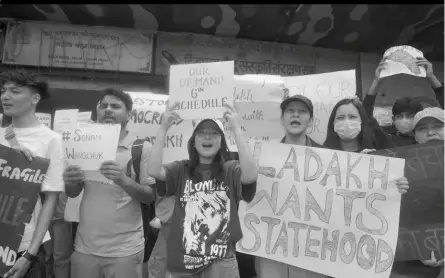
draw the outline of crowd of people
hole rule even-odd
[[[232,128],[238,152],[233,154],[228,151],[222,124],[219,120],[205,119],[194,122],[193,133],[187,145],[189,158],[162,165],[164,137],[171,125],[179,119],[175,104],[167,107],[154,142],[138,139],[128,131],[127,126],[133,107],[132,98],[124,92],[113,89],[104,90],[92,119],[99,124],[121,124],[121,129],[115,161],[104,161],[98,172],[86,172],[65,162],[61,135],[41,124],[34,114],[40,101],[48,97],[48,83],[33,73],[22,71],[1,73],[1,99],[4,115],[11,117],[11,123],[6,129],[5,138],[0,138],[1,144],[18,150],[31,160],[36,156],[50,158],[50,164],[41,188],[41,193],[30,221],[26,226],[15,265],[2,277],[55,278],[169,277],[209,278],[262,277],[290,278],[307,277],[327,277],[321,274],[268,259],[236,253],[235,244],[243,237],[237,209],[240,200],[251,202],[256,192],[256,183],[259,167],[249,148],[234,107],[226,104],[224,118]],[[327,136],[323,145],[318,144],[306,135],[306,129],[312,125],[314,110],[312,101],[303,95],[287,96],[281,103],[281,121],[285,134],[280,143],[361,153],[401,146],[444,140],[444,103],[443,86],[434,75],[431,63],[424,59],[418,59],[417,64],[426,68],[427,77],[436,95],[436,99],[404,97],[396,101],[393,107],[393,126],[382,128],[373,116],[374,102],[381,82],[380,72],[386,65],[383,60],[375,71],[375,78],[363,102],[356,98],[341,99],[333,108],[328,121]],[[67,198],[76,198],[83,191],[78,224],[64,221],[64,211]],[[409,191],[409,181],[403,176],[395,181],[401,195]],[[422,261],[428,267],[435,267],[443,274],[443,261]]]

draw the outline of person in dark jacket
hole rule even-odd
[[[392,107],[393,121],[393,125],[386,127],[381,127],[383,131],[389,134],[395,146],[401,146],[414,144],[416,143],[412,129],[412,122],[415,114],[427,107],[444,107],[444,91],[443,84],[438,80],[434,74],[432,64],[424,58],[418,58],[417,65],[425,67],[426,71],[426,77],[429,81],[435,93],[436,100],[424,96],[412,97],[404,97],[397,100]],[[381,72],[387,65],[384,58],[379,64],[375,71],[375,78],[364,100],[364,106],[367,113],[370,118],[373,118],[373,113],[376,96],[383,79],[379,77]]]

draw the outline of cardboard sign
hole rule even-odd
[[[244,237],[237,243],[237,251],[274,260],[334,277],[389,278],[394,258],[397,241],[400,201],[401,197],[394,180],[403,176],[404,160],[400,159],[284,144],[263,142],[251,142],[252,153],[259,161],[260,169],[255,197],[250,203],[240,202],[239,209],[240,220]]]
[[[47,127],[51,129],[51,114],[47,113],[35,113],[36,117],[38,118],[40,122],[47,126]]]
[[[400,261],[404,261],[424,259],[430,259],[432,250],[438,260],[444,259],[444,142],[435,142],[426,144],[406,146],[374,152],[373,154],[406,159],[406,164],[404,176],[408,179],[410,187],[407,193],[403,196],[401,205],[399,238],[397,245],[396,260]]]
[[[17,253],[21,242],[25,227],[25,223],[29,223],[41,190],[41,186],[47,170],[49,166],[49,160],[38,157],[36,156],[30,163],[25,156],[18,151],[11,149],[0,144],[0,170],[2,174],[0,177],[0,273],[1,278],[14,265],[17,259]]]

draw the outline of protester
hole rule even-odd
[[[196,124],[192,136],[188,142],[189,159],[178,161],[162,166],[163,148],[165,136],[167,131],[174,121],[179,119],[179,115],[173,110],[178,106],[177,102],[164,113],[160,128],[149,159],[149,175],[166,183],[158,183],[157,194],[161,196],[175,196],[175,206],[172,218],[169,239],[167,243],[168,256],[167,265],[167,277],[194,277],[198,275],[203,278],[234,277],[240,277],[235,252],[235,244],[242,236],[240,221],[238,217],[237,206],[242,197],[243,185],[249,185],[256,181],[258,174],[258,166],[242,136],[242,132],[234,108],[226,104],[227,111],[223,117],[231,124],[239,153],[239,161],[227,161],[227,146],[224,135],[222,124],[218,121],[210,119],[205,119]]]
[[[36,107],[41,100],[49,98],[48,83],[36,74],[23,71],[4,72],[0,75],[1,89],[1,101],[4,114],[11,117],[12,123],[6,130],[5,138],[0,138],[0,143],[17,149],[24,153],[30,161],[36,156],[50,159],[50,164],[42,184],[43,200],[39,197],[29,223],[25,224],[25,230],[18,251],[18,258],[14,266],[5,274],[3,278],[10,277],[44,278],[46,274],[44,249],[42,244],[51,239],[48,231],[58,198],[60,192],[64,192],[64,185],[62,177],[64,161],[61,136],[39,122],[35,115]]]
[[[396,101],[392,107],[393,121],[393,125],[388,128],[381,127],[383,130],[390,134],[395,146],[402,146],[416,143],[412,131],[412,121],[415,114],[424,108],[430,106],[439,106],[443,108],[444,102],[444,90],[443,86],[434,74],[432,64],[427,60],[423,58],[417,58],[417,65],[426,68],[426,77],[434,90],[437,101],[430,100],[426,97],[404,97]],[[379,64],[375,71],[375,76],[372,84],[364,100],[363,104],[367,113],[370,118],[373,117],[373,113],[374,105],[378,90],[383,82],[383,78],[380,77],[381,71],[387,67],[387,63],[384,58]]]
[[[103,162],[100,168],[100,172],[107,180],[91,172],[88,176],[77,166],[70,166],[65,170],[64,175],[68,196],[74,198],[84,189],[83,197],[80,207],[80,215],[75,242],[75,250],[71,258],[71,278],[129,277],[142,278],[142,266],[144,254],[144,239],[142,213],[140,203],[150,204],[154,197],[150,184],[154,184],[154,180],[148,176],[145,170],[140,172],[140,184],[135,182],[135,174],[131,161],[131,149],[136,137],[129,133],[127,129],[127,124],[130,118],[133,104],[130,96],[124,92],[112,89],[106,89],[101,98],[97,112],[98,122],[102,124],[121,124],[121,129],[116,157],[116,161],[109,161]],[[144,142],[140,167],[147,170],[147,159],[151,146],[150,142]],[[129,164],[131,173],[126,172]]]
[[[418,112],[413,118],[412,127],[417,144],[424,144],[435,141],[444,141],[444,110],[436,107],[432,108],[426,108],[422,111]],[[419,261],[411,261],[395,262],[393,266],[393,273],[409,273],[416,270],[422,269],[422,272],[425,277],[432,277],[431,274],[438,278],[443,278],[444,266],[444,260],[437,260],[435,256],[433,251],[430,260],[422,260],[423,266],[421,265]],[[440,267],[440,271],[434,271],[433,267]],[[441,191],[439,196],[443,196],[443,191]]]
[[[358,98],[346,98],[339,101],[333,108],[328,121],[326,139],[323,145],[327,148],[336,150],[340,150],[352,152],[368,152],[372,150],[377,150],[389,148],[394,146],[389,135],[382,131],[378,125],[377,121],[373,118],[369,118],[362,104]]]
[[[436,107],[433,108],[426,108],[422,111],[418,112],[414,117],[412,125],[414,132],[415,139],[418,144],[424,144],[433,141],[444,141],[444,110]]]
[[[313,141],[306,133],[307,129],[312,125],[313,117],[313,105],[311,100],[302,95],[296,95],[291,97],[287,97],[280,103],[281,113],[281,123],[285,131],[285,136],[282,138],[281,143],[312,147],[322,148],[322,146]],[[307,277],[305,278],[328,277],[326,276],[315,272],[265,258],[257,257],[255,261],[257,274],[261,278],[275,277],[286,278],[292,278]]]

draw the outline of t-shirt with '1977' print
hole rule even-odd
[[[188,160],[174,162],[164,166],[166,171],[166,177],[165,188],[158,188],[158,194],[168,196],[175,195],[175,206],[172,218],[172,224],[167,244],[168,259],[167,268],[171,273],[186,274],[200,273],[204,268],[211,264],[213,260],[234,256],[235,243],[242,238],[242,234],[237,209],[238,203],[241,198],[242,187],[241,182],[241,172],[239,161],[234,160],[225,162],[224,171],[219,177],[211,177],[211,165],[199,164],[196,170],[202,178],[193,180],[189,176],[187,170]]]

